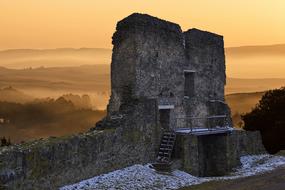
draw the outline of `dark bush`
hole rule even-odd
[[[11,144],[10,137],[7,141],[6,137],[2,137],[0,140],[0,147],[6,146],[10,146]]]
[[[268,91],[264,94],[259,102],[253,110],[249,113],[242,115],[242,118],[244,122],[244,130],[255,131],[257,130],[261,132],[263,143],[265,147],[269,153],[274,154],[281,150],[285,150],[285,91],[285,87],[282,88]]]

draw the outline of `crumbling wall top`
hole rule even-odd
[[[165,20],[160,19],[156,17],[151,16],[146,14],[134,13],[119,22],[118,23],[116,29],[119,30],[131,28],[137,28],[141,27],[155,29],[160,29],[176,32],[182,32],[182,31],[179,25]]]
[[[194,28],[183,33],[187,42],[190,46],[196,46],[194,47],[201,46],[207,46],[207,45],[220,47],[222,48],[224,47],[223,36],[213,33],[206,31],[204,31]]]
[[[182,39],[183,38],[182,33],[182,31],[179,25],[171,22],[167,21],[145,14],[133,13],[135,14],[133,14],[118,22],[116,27],[116,31],[113,37],[113,44],[121,44],[122,40],[128,37],[132,34],[136,34],[140,33],[147,36],[146,32],[151,32],[151,35],[155,34],[159,36],[165,36],[165,38],[169,37],[170,36],[175,36]]]

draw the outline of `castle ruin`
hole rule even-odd
[[[209,116],[225,116],[228,121],[228,127],[232,127],[230,120],[230,113],[228,107],[224,101],[224,87],[226,82],[225,67],[225,61],[223,37],[215,34],[195,29],[191,29],[186,32],[182,32],[179,25],[158,19],[147,15],[133,14],[118,23],[116,32],[113,37],[113,44],[114,44],[111,68],[112,93],[108,109],[108,117],[118,114],[124,109],[124,105],[128,105],[130,100],[151,99],[156,100],[157,108],[160,116],[165,117],[163,128],[173,129],[177,127],[187,128],[190,121],[177,120],[189,117],[206,118],[192,124],[196,127],[214,127],[207,124]]]
[[[147,15],[135,13],[129,16],[118,23],[113,38],[113,51],[111,67],[111,96],[107,110],[107,116],[95,125],[97,126],[85,133],[66,137],[43,139],[9,147],[0,150],[0,188],[19,189],[53,189],[104,173],[136,164],[152,163],[156,169],[180,169],[197,176],[219,176],[227,174],[240,164],[239,159],[241,155],[259,154],[264,152],[259,132],[247,132],[240,130],[235,130],[232,125],[229,108],[225,102],[224,93],[224,87],[226,82],[225,67],[225,57],[223,37],[218,35],[193,28],[183,33],[179,25]]]
[[[141,102],[146,105],[149,101],[153,102],[153,106],[147,112],[140,116],[146,118],[154,115],[155,117],[150,123],[151,131],[158,132],[157,137],[162,136],[157,161],[160,164],[171,164],[172,154],[175,149],[181,149],[182,143],[174,147],[177,134],[178,136],[187,136],[198,139],[195,146],[201,143],[203,148],[205,143],[200,136],[204,136],[203,139],[212,138],[212,145],[223,140],[233,131],[229,108],[225,102],[224,93],[224,87],[226,82],[225,65],[225,58],[223,37],[219,35],[195,29],[191,29],[183,33],[179,25],[146,15],[138,14],[133,14],[118,23],[116,32],[113,37],[113,52],[111,68],[111,98],[108,107],[108,114],[105,120],[98,127],[104,126],[104,122],[112,123],[112,120],[120,120],[124,117],[129,118],[128,110],[136,110],[136,102]],[[205,149],[204,151],[214,153],[214,149],[218,148],[222,145],[219,143],[214,147]],[[195,172],[199,175],[216,175],[211,171],[204,171],[202,172]],[[223,151],[216,151],[219,157],[229,155],[226,149]],[[132,118],[137,126],[143,125],[138,118]],[[202,155],[201,151],[197,147],[197,154]],[[225,172],[216,171],[220,175]],[[230,167],[237,166],[237,162]]]

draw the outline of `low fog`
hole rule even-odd
[[[95,125],[106,113],[105,109],[109,99],[110,93],[110,74],[111,50],[105,49],[54,49],[52,50],[8,50],[0,52],[0,118],[2,122],[0,125],[0,136],[10,137],[13,143],[40,138],[45,138],[51,136],[59,136],[72,134],[86,131]],[[233,122],[236,127],[241,127],[241,122],[240,115],[250,111],[258,102],[264,91],[285,86],[285,64],[285,45],[279,45],[277,46],[260,46],[229,48],[226,49],[227,62],[227,82],[225,93],[227,94],[226,99],[232,111]]]

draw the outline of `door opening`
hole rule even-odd
[[[162,129],[166,130],[170,130],[170,109],[160,109],[159,112],[160,126],[161,124]]]

